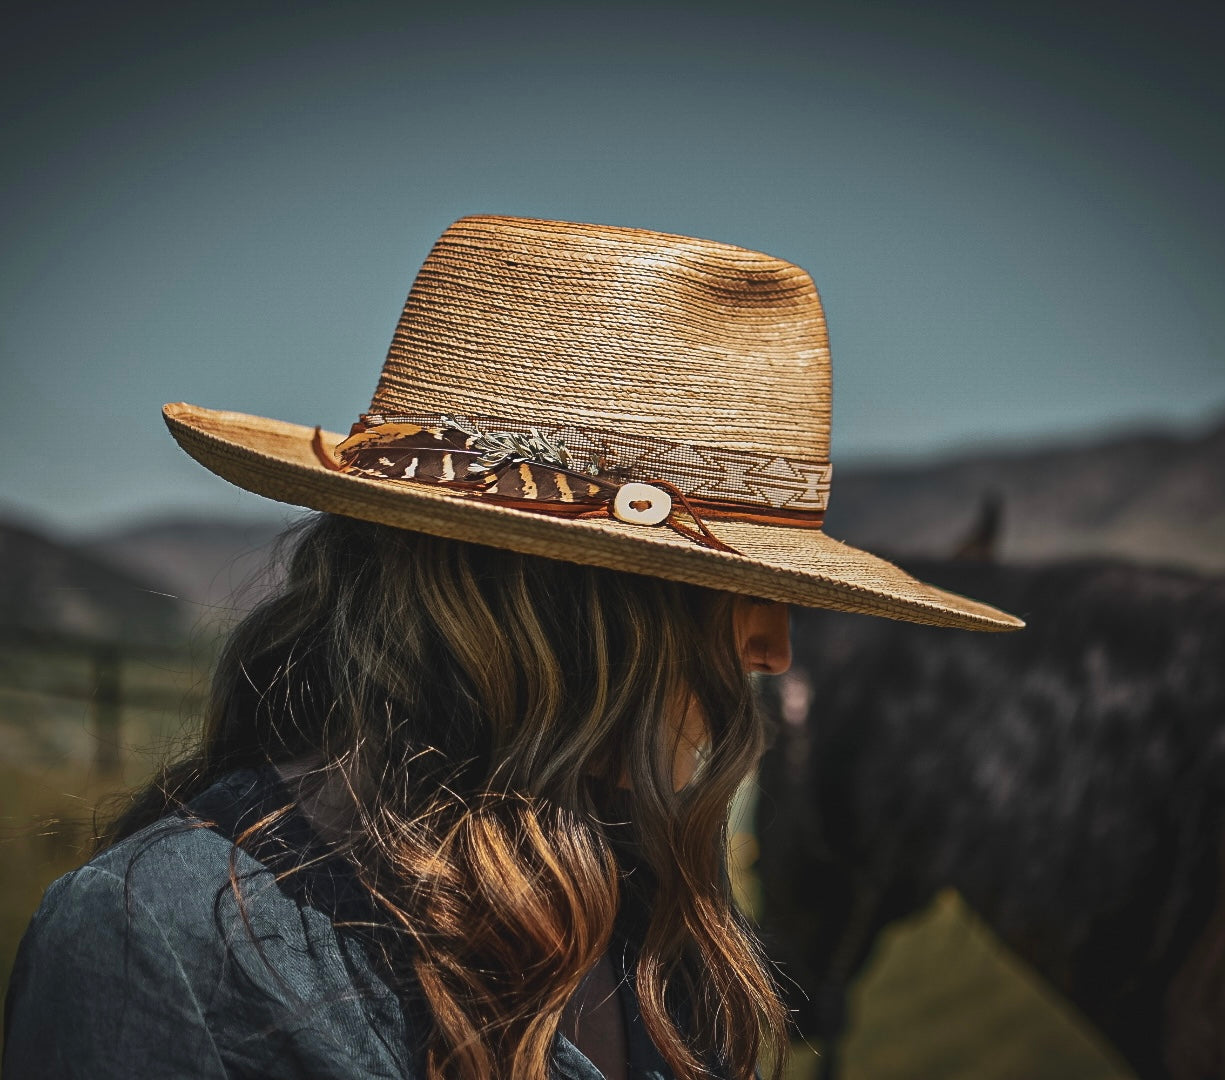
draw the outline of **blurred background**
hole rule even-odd
[[[1030,568],[1079,558],[1161,569],[1210,583],[1225,570],[1225,255],[1220,14],[1204,6],[928,3],[449,5],[430,11],[384,2],[94,4],[51,1],[11,12],[0,47],[7,152],[0,163],[0,422],[9,444],[0,471],[0,978],[46,883],[86,857],[96,813],[194,730],[219,634],[275,579],[271,541],[297,512],[229,487],[180,453],[162,428],[160,405],[177,399],[343,430],[366,405],[407,290],[433,239],[462,214],[501,213],[645,227],[730,242],[785,258],[810,270],[828,310],[835,374],[831,534],[904,560],[964,556]],[[1131,1076],[1116,1047],[950,891],[881,936],[857,982],[841,1066],[846,1076]],[[816,1075],[813,1048],[800,1048],[793,1076]],[[747,824],[740,863],[752,875],[754,842]]]

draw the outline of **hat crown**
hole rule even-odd
[[[453,416],[559,428],[574,426],[630,436],[819,462],[829,460],[830,368],[825,319],[810,275],[788,262],[740,247],[645,230],[506,217],[465,217],[448,228],[429,254],[413,286],[393,339],[370,411],[387,414]]]

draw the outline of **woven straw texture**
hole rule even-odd
[[[415,282],[397,328],[370,411],[491,415],[557,427],[579,420],[591,427],[659,439],[776,453],[805,460],[829,460],[830,361],[824,315],[812,279],[800,268],[766,255],[721,244],[640,230],[499,218],[465,218],[453,225],[437,242]]]
[[[829,446],[830,364],[823,309],[806,272],[770,256],[718,243],[639,230],[482,216],[457,221],[436,244],[411,289],[369,411],[388,414],[486,417],[557,430],[576,427],[642,441],[717,448],[704,493],[736,499],[735,485],[782,505],[788,484],[811,491],[811,476],[785,463],[827,463]],[[188,453],[230,482],[280,501],[521,552],[698,584],[786,602],[863,612],[916,622],[988,630],[1013,629],[1023,624],[1001,611],[920,583],[889,563],[833,540],[817,529],[720,520],[709,527],[739,554],[708,549],[665,527],[644,527],[609,519],[571,520],[520,510],[412,482],[372,480],[328,469],[312,449],[312,427],[178,403],[163,410],[171,432]],[[757,462],[757,483],[746,486],[744,461]],[[332,448],[343,436],[325,432],[323,442]]]

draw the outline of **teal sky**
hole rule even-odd
[[[343,429],[367,403],[404,296],[432,241],[451,220],[468,213],[506,213],[649,227],[736,243],[789,259],[811,271],[827,307],[835,365],[834,463],[929,457],[972,445],[1036,442],[1149,423],[1190,428],[1225,414],[1222,38],[1217,25],[1174,7],[1112,5],[1100,20],[1087,5],[860,3],[727,8],[681,4],[455,5],[428,19],[407,3],[99,5],[48,2],[11,21],[3,41],[5,153],[0,168],[0,422],[9,447],[0,466],[0,509],[73,534],[170,512],[266,513],[272,505],[230,488],[178,452],[160,422],[160,404],[178,399]]]

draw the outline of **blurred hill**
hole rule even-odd
[[[283,528],[283,522],[215,522],[172,520],[143,525],[74,544],[45,534],[27,524],[0,520],[0,760],[13,767],[89,768],[112,783],[122,770],[146,770],[151,759],[144,750],[199,719],[205,676],[225,628],[260,596],[267,585],[272,542]]]
[[[17,524],[0,522],[0,638],[34,640],[57,645],[84,646],[104,642],[146,649],[160,649],[184,641],[188,631],[188,612],[177,598],[165,594],[153,578],[140,572],[139,566],[126,569]]]
[[[1225,419],[1206,432],[1184,437],[1154,431],[1079,445],[1048,446],[963,456],[932,464],[836,469],[826,525],[830,534],[849,543],[900,558],[949,556],[972,529],[985,500],[998,499],[1001,517],[997,555],[1002,562],[1034,562],[1093,555],[1216,573],[1225,571]]]
[[[274,553],[274,541],[286,527],[283,520],[212,521],[207,519],[175,518],[138,525],[91,539],[78,548],[83,554],[153,582],[190,608],[189,618],[195,623],[220,624],[257,602],[274,580],[269,575]]]

